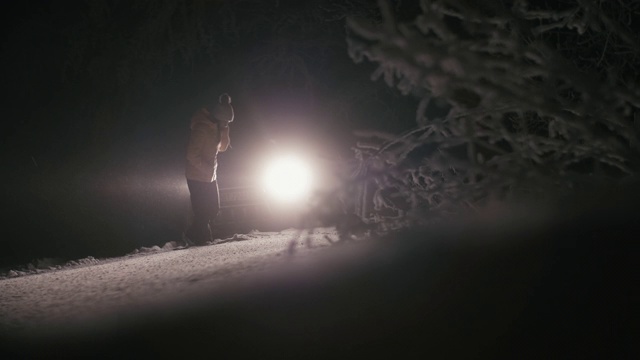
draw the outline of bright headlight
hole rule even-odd
[[[263,185],[267,193],[275,199],[286,202],[291,202],[300,200],[307,196],[311,188],[312,176],[310,167],[302,160],[294,156],[287,156],[276,159],[268,165],[265,171],[263,179]]]

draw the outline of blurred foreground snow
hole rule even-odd
[[[546,208],[488,209],[472,217],[439,226],[401,230],[374,240],[345,243],[340,246],[329,246],[323,236],[336,234],[330,229],[314,231],[312,248],[299,239],[296,253],[289,253],[289,244],[296,232],[250,233],[219,244],[171,251],[153,249],[116,259],[0,281],[0,357],[6,348],[10,358],[48,358],[64,354],[69,358],[278,358],[328,359],[338,358],[515,358],[522,359],[569,358],[637,358],[637,322],[632,315],[635,303],[630,290],[635,288],[638,220],[637,199],[625,191],[624,197],[599,196]]]

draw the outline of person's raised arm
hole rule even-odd
[[[221,140],[218,146],[218,150],[219,152],[223,152],[227,150],[230,145],[230,139],[229,134],[230,130],[228,122],[221,121],[219,124],[219,128],[221,137]]]

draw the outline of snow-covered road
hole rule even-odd
[[[0,280],[0,330],[7,332],[38,331],[42,329],[55,329],[61,326],[74,326],[97,321],[112,321],[174,301],[178,303],[200,293],[210,293],[249,276],[265,274],[268,270],[294,260],[299,261],[305,254],[324,247],[328,243],[322,237],[333,232],[329,229],[319,229],[314,234],[314,247],[298,246],[295,258],[287,255],[288,246],[296,231],[292,230],[275,233],[261,233],[257,232],[241,235],[220,244],[169,251],[144,252],[120,258],[102,260],[92,265],[79,266],[37,274]]]
[[[637,222],[603,222],[600,211],[586,217],[539,223],[529,218],[509,222],[506,215],[443,227],[394,232],[379,238],[329,246],[322,231],[315,234],[314,247],[298,246],[294,255],[287,253],[292,233],[248,233],[243,240],[187,249],[138,254],[75,267],[0,280],[0,359],[57,358],[221,358],[225,359],[430,358],[630,358],[638,341],[630,289],[638,286],[629,275],[636,272],[637,258],[626,244],[636,243],[637,231],[619,231],[637,229]],[[620,219],[637,213],[625,212],[613,219]]]

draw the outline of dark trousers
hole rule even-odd
[[[211,230],[210,225],[212,225],[219,212],[220,207],[219,192],[217,181],[211,182],[204,182],[191,180],[187,179],[187,183],[190,194],[193,215],[193,221],[186,234],[189,239],[197,244],[204,244],[211,239]]]

